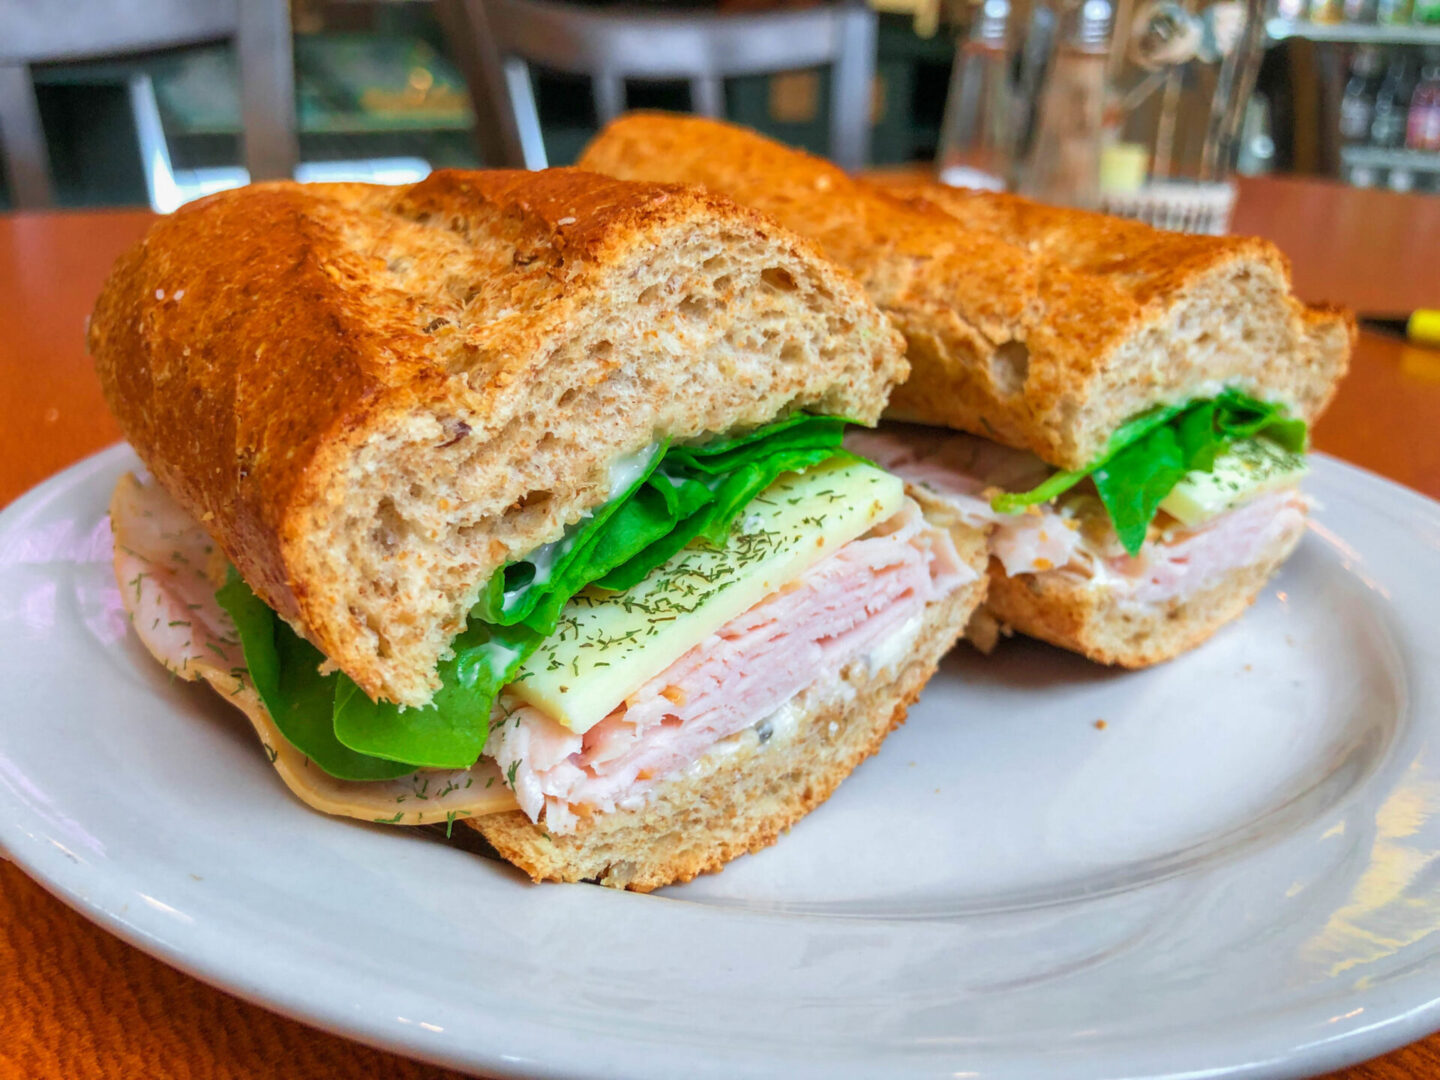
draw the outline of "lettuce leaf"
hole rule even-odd
[[[497,695],[544,638],[524,625],[501,627],[476,621],[452,643],[454,655],[437,667],[443,684],[427,707],[406,709],[389,702],[372,700],[352,680],[340,673],[333,700],[333,732],[336,739],[354,752],[420,767],[467,768],[478,759],[488,737],[490,711]]]
[[[649,477],[665,456],[668,447],[661,443],[638,478],[623,493],[604,504],[557,541],[546,545],[494,573],[471,612],[471,618],[503,626],[525,623],[543,636],[552,632],[559,611],[572,594],[605,571],[593,571],[597,559],[604,561],[607,552],[595,550],[606,537],[623,541],[650,507],[634,507],[637,496],[643,504],[650,501],[642,495]],[[622,555],[610,551],[610,557],[624,559],[629,551]]]
[[[1102,456],[1084,469],[1057,472],[1029,492],[999,494],[990,503],[997,512],[1013,513],[1051,500],[1090,476],[1125,549],[1132,557],[1138,553],[1161,502],[1189,471],[1211,472],[1217,456],[1230,442],[1263,436],[1294,452],[1304,452],[1307,436],[1305,421],[1287,416],[1283,405],[1263,402],[1235,389],[1226,389],[1214,398],[1195,401],[1183,406],[1156,407],[1125,422],[1112,435]]]
[[[697,537],[716,545],[724,542],[737,515],[783,472],[805,468],[841,454],[845,419],[800,414],[741,435],[688,446],[660,445],[630,487],[569,530],[564,537],[499,570],[483,588],[465,630],[452,645],[453,655],[437,667],[443,685],[429,705],[415,710],[372,700],[345,674],[318,675],[321,654],[297,636],[234,575],[225,588],[245,619],[235,618],[250,664],[252,640],[272,694],[263,695],[284,735],[328,773],[348,779],[377,779],[401,775],[418,767],[466,768],[478,758],[488,737],[490,712],[497,694],[555,626],[567,601],[590,584],[616,590],[630,587]],[[266,634],[278,641],[285,633],[299,645],[280,655],[265,648]]]
[[[341,677],[337,674],[321,675],[318,669],[325,659],[319,650],[295,633],[272,609],[257,597],[232,566],[226,584],[216,592],[217,601],[229,613],[237,628],[249,675],[265,707],[284,737],[329,775],[348,780],[378,780],[396,778],[414,770],[414,766],[357,753],[337,740],[331,721],[331,709]]]

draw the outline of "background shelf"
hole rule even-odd
[[[1341,160],[1346,167],[1367,167],[1379,169],[1402,169],[1414,172],[1440,173],[1440,151],[1395,149],[1361,146],[1341,147]]]
[[[1266,21],[1267,36],[1276,41],[1294,38],[1320,42],[1410,45],[1440,45],[1440,25],[1391,25],[1352,23],[1325,24],[1301,20],[1274,18]]]

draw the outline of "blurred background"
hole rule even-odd
[[[0,204],[7,208],[146,204],[164,212],[198,195],[258,178],[413,180],[438,167],[568,164],[605,119],[627,108],[660,108],[722,116],[854,167],[928,168],[957,185],[1020,190],[1054,202],[1106,208],[1177,228],[1219,232],[1229,215],[1235,173],[1287,172],[1327,177],[1349,185],[1440,193],[1440,0],[872,0],[872,4],[736,0],[693,6],[658,0],[621,6],[550,0],[432,0],[428,3],[290,0],[0,0]]]

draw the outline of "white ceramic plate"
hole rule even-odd
[[[959,649],[882,752],[777,846],[694,883],[645,897],[590,887],[531,886],[511,869],[398,829],[327,819],[294,802],[271,771],[242,717],[208,690],[172,683],[127,632],[111,579],[104,510],[113,480],[136,459],[116,447],[62,474],[0,514],[0,841],[11,857],[63,899],[130,942],[220,987],[310,1023],[416,1056],[494,1074],[594,1077],[906,1077],[1297,1076],[1369,1057],[1440,1026],[1440,505],[1322,456],[1309,487],[1323,504],[1301,549],[1246,619],[1191,656],[1145,673],[1114,673],[1038,645],[1011,641],[989,662]]]

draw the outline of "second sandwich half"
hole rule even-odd
[[[1004,194],[963,192],[927,183],[867,183],[815,158],[731,125],[695,118],[636,113],[611,123],[585,152],[581,165],[623,178],[700,184],[774,216],[854,274],[905,335],[912,372],[891,398],[886,417],[913,422],[852,441],[854,448],[946,498],[990,538],[992,559],[986,609],[993,618],[977,620],[971,636],[981,645],[999,628],[1011,628],[1108,663],[1138,668],[1180,655],[1244,611],[1305,531],[1306,503],[1299,491],[1308,428],[1329,401],[1347,365],[1354,326],[1346,313],[1297,301],[1283,255],[1262,239],[1186,236],[1095,213],[1049,207]]]
[[[273,183],[201,200],[160,221],[111,275],[91,323],[90,343],[108,400],[154,480],[123,479],[112,502],[117,574],[138,635],[174,673],[208,681],[246,710],[288,786],[309,804],[334,813],[399,824],[466,823],[536,879],[591,880],[642,890],[685,879],[768,843],[826,797],[896,724],[964,626],[985,588],[983,539],[947,506],[842,448],[846,425],[874,423],[905,367],[898,336],[857,285],[768,219],[701,191],[554,169],[543,173],[438,173],[411,188]]]

